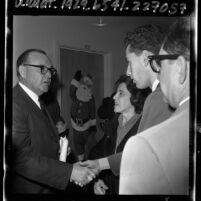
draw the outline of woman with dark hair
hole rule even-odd
[[[107,160],[107,157],[108,156],[121,152],[122,152],[125,144],[129,138],[137,133],[138,126],[141,118],[141,113],[145,99],[148,94],[147,91],[137,89],[133,81],[129,76],[123,75],[117,81],[115,85],[116,91],[115,95],[113,96],[114,102],[114,112],[116,113],[115,117],[110,120],[105,124],[104,129],[104,140],[102,140],[102,145],[103,143],[102,149],[96,159],[102,157],[106,157],[106,158],[101,158]],[[110,168],[106,167],[99,175],[99,177],[94,185],[94,194],[118,194],[119,176],[114,175]],[[106,166],[110,164],[108,164],[108,162]],[[99,161],[100,164],[100,158]]]

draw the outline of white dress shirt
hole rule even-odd
[[[159,83],[159,80],[157,79],[155,79],[152,85],[152,92],[155,91]]]
[[[20,82],[19,83],[19,84],[21,87],[29,96],[37,105],[41,110],[40,105],[40,104],[38,100],[39,98],[40,97],[26,86]]]

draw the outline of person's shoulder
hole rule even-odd
[[[156,136],[156,131],[158,134],[158,127],[154,132],[154,129],[150,128],[146,130],[131,137],[129,139],[127,142],[126,146],[131,148],[129,149],[136,149],[144,147],[148,147],[148,149],[152,149],[153,145],[152,141],[154,140],[155,142],[155,138],[159,138],[157,137]]]
[[[23,91],[20,86],[19,84],[16,84],[13,88],[12,92],[13,91],[12,95],[13,93],[13,100],[14,100],[18,97],[19,97],[22,92],[23,94]]]
[[[120,114],[115,114],[115,115],[112,119],[108,120],[105,124],[106,128],[110,128],[118,125],[118,118]]]
[[[163,94],[161,90],[159,89],[161,88],[157,88],[157,89],[149,94],[145,102],[151,104],[158,104],[159,102],[163,102],[165,104],[164,100],[163,99]]]
[[[167,137],[171,136],[166,134],[172,131],[171,130],[173,131],[176,125],[178,124],[177,117],[176,117],[173,116],[168,118],[162,122],[151,127],[145,130],[140,133],[136,134],[138,135],[138,137],[142,138],[148,142],[149,142],[156,139],[169,138]]]
[[[128,140],[126,144],[127,149],[130,147],[132,150],[135,146],[136,149],[136,146],[148,145],[149,143],[147,138],[146,137],[146,136],[141,135],[138,134],[134,136],[131,136]]]
[[[18,91],[20,86],[21,85],[17,84],[13,87],[13,93],[17,93],[15,92]]]
[[[114,122],[116,122],[114,123],[118,122],[118,119],[120,115],[120,113],[115,113],[114,117],[110,119],[112,120],[109,121]]]
[[[30,110],[30,106],[29,103],[26,98],[26,92],[23,91],[19,85],[16,85],[13,89],[12,105],[13,113],[17,114],[21,116],[25,116],[24,115],[28,116],[28,111]]]

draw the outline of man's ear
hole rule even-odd
[[[25,78],[26,76],[26,70],[24,66],[22,65],[20,65],[19,68],[19,73],[22,78]]]
[[[188,77],[188,72],[189,74],[188,67],[188,63],[183,56],[179,56],[177,60],[177,64],[179,68],[179,82],[180,84],[184,84],[184,83]]]
[[[149,64],[148,56],[151,55],[149,51],[145,50],[143,50],[142,53],[143,63],[144,61],[145,66],[148,66]]]

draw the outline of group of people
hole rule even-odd
[[[81,187],[86,186],[92,186],[91,192],[95,194],[146,194],[189,195],[189,155],[190,113],[189,109],[190,89],[190,19],[182,18],[175,22],[164,36],[155,25],[143,25],[128,33],[125,39],[126,48],[125,52],[128,63],[126,74],[120,77],[115,84],[116,92],[112,97],[114,101],[114,109],[115,115],[106,121],[102,127],[104,136],[94,148],[93,153],[86,161],[84,157],[84,138],[75,139],[78,152],[78,161],[72,164],[68,162],[60,160],[62,149],[60,142],[59,130],[45,106],[40,103],[40,96],[48,91],[52,79],[56,72],[50,59],[44,51],[36,49],[30,49],[21,54],[17,61],[17,72],[19,83],[13,88],[13,118],[12,141],[12,193],[56,193],[60,191],[68,193],[67,187],[72,182]],[[90,125],[95,125],[95,115],[93,111],[89,117],[73,116],[81,105],[75,98],[75,93],[80,77],[80,71],[74,78],[70,92],[74,105],[71,109],[71,121],[74,134],[83,137],[82,133],[87,131],[80,128],[90,120]],[[86,101],[82,101],[93,105],[94,99],[90,94]],[[152,92],[144,91],[148,86]],[[83,124],[77,127],[77,123]]]

